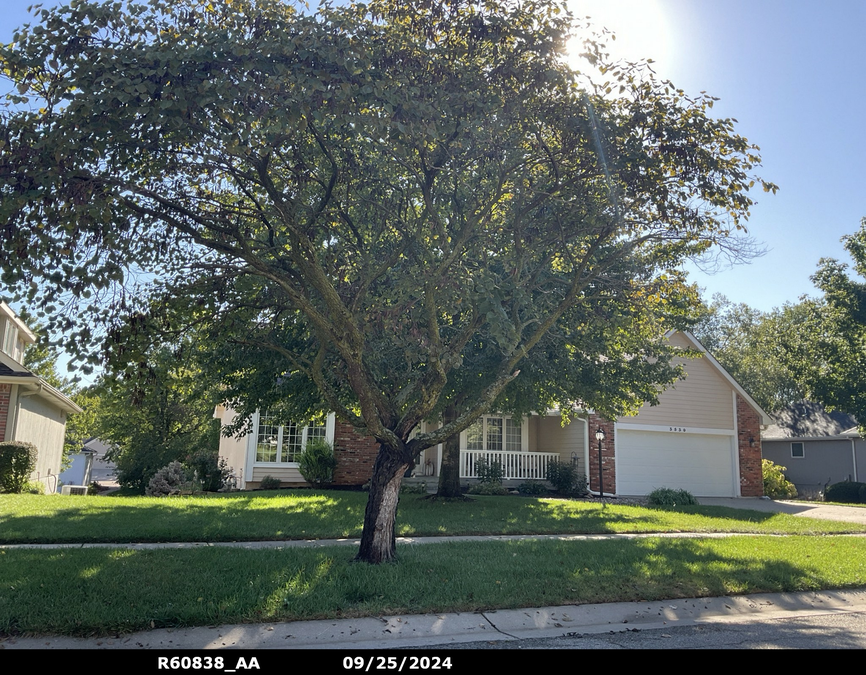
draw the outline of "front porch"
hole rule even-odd
[[[503,480],[546,480],[548,464],[552,461],[560,461],[559,453],[541,452],[499,451],[479,450],[462,450],[460,454],[460,479],[475,479],[479,477],[478,468],[480,463],[499,463],[503,471]]]
[[[561,417],[554,415],[535,415],[514,419],[505,416],[487,415],[460,435],[459,477],[464,484],[477,482],[479,475],[478,467],[484,460],[488,463],[496,462],[502,467],[504,483],[512,488],[527,480],[545,481],[549,464],[554,461],[576,465],[579,473],[586,473],[585,440],[587,422],[579,417],[563,427]],[[437,483],[441,466],[441,445],[423,450],[412,473],[413,482],[425,481],[429,485]]]

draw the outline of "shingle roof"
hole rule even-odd
[[[762,435],[765,440],[791,438],[840,436],[851,433],[852,427],[856,433],[857,421],[853,416],[838,411],[830,412],[826,411],[821,404],[804,400],[772,415],[776,424],[769,425]]]
[[[8,377],[9,376],[32,377],[33,373],[25,369],[17,370],[13,370],[1,362],[0,363],[0,376]]]

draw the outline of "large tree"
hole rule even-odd
[[[778,411],[802,399],[804,391],[797,378],[796,371],[786,363],[783,336],[800,332],[801,323],[808,314],[803,305],[789,304],[764,313],[743,303],[735,304],[722,295],[716,294],[705,315],[691,330],[707,349],[765,410],[773,412]]]
[[[819,402],[830,410],[838,410],[857,417],[861,433],[866,434],[866,380],[863,375],[866,371],[866,218],[864,218],[858,231],[841,239],[853,261],[854,277],[849,274],[848,265],[834,259],[821,259],[818,271],[811,279],[824,296],[814,299],[804,299],[798,307],[798,319],[791,329],[778,332],[778,340],[784,347],[783,355],[789,368],[795,375],[809,398]]]
[[[155,472],[174,461],[185,462],[188,458],[201,453],[217,454],[219,442],[219,422],[213,418],[214,407],[220,403],[219,392],[201,374],[196,345],[191,345],[189,338],[171,348],[164,346],[142,350],[137,355],[135,368],[122,372],[105,373],[88,392],[99,400],[94,422],[95,434],[112,446],[105,457],[116,464],[119,484],[143,494]]]
[[[238,360],[225,389],[253,407],[291,389],[283,409],[297,417],[329,409],[379,441],[358,559],[377,563],[394,558],[394,523],[401,477],[421,450],[449,440],[492,408],[571,410],[576,401],[614,416],[653,398],[678,375],[662,335],[686,316],[697,298],[677,270],[685,258],[732,248],[750,209],[755,178],[756,148],[734,133],[732,120],[710,118],[711,97],[691,98],[644,67],[609,63],[597,43],[585,42],[587,69],[601,74],[594,83],[567,65],[565,44],[577,28],[562,2],[378,1],[302,14],[277,0],[154,1],[130,6],[84,2],[39,13],[37,26],[20,30],[0,60],[15,89],[0,132],[4,280],[47,313],[80,345],[101,338],[97,322],[70,319],[91,304],[94,315],[111,321],[115,345],[137,327],[156,324],[180,331],[181,320],[209,326]],[[420,422],[448,412],[434,431],[416,434]]]

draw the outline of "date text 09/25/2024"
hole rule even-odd
[[[342,656],[342,666],[344,671],[366,672],[383,670],[400,672],[409,671],[452,670],[452,661],[450,656],[403,655],[399,656]],[[209,670],[225,673],[231,673],[255,670],[261,671],[262,667],[257,656],[220,657],[200,656],[158,656],[157,661],[157,670],[181,672]]]

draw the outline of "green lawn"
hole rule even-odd
[[[352,564],[353,549],[344,547],[266,549],[214,548],[148,550],[110,549],[0,549],[0,635],[39,634],[101,635],[158,627],[452,611],[719,595],[733,593],[830,589],[866,586],[866,538],[824,535],[866,531],[866,526],[719,507],[652,508],[565,500],[512,497],[477,497],[473,503],[425,501],[415,494],[401,497],[397,526],[400,535],[714,532],[753,533],[730,538],[673,540],[655,537],[610,541],[525,541],[399,545],[399,563],[379,566]],[[0,495],[0,543],[212,541],[358,537],[367,494],[354,492],[298,490],[173,498]]]
[[[0,635],[39,634],[103,635],[149,628],[410,613],[483,610],[501,608],[723,595],[741,593],[856,587],[866,586],[866,539],[855,537],[800,537],[741,536],[722,539],[647,539],[567,542],[542,540],[399,546],[399,563],[379,566],[351,564],[351,548],[252,550],[229,548],[166,550],[69,549],[0,551]]]
[[[322,539],[360,536],[366,492],[298,490],[171,498],[123,497],[71,497],[32,495],[0,495],[0,543],[136,542]],[[446,503],[424,500],[418,495],[403,495],[399,506],[397,527],[398,535],[518,534],[589,533],[735,532],[763,534],[809,534],[866,532],[866,525],[800,518],[793,516],[719,507],[682,507],[674,510],[566,500],[513,497],[476,497],[474,502]]]

